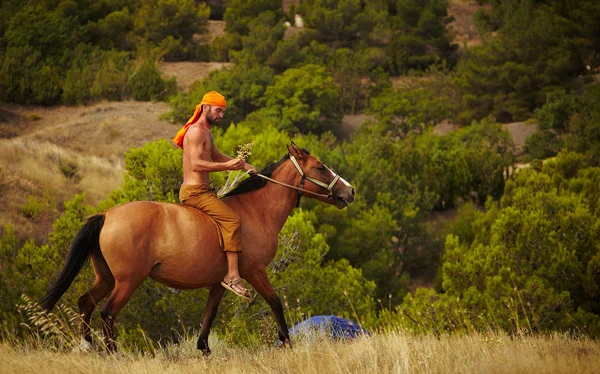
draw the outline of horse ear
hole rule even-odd
[[[287,146],[289,154],[293,156],[298,160],[303,159],[304,155],[304,154],[297,146],[294,142],[293,142],[290,143],[292,144]]]

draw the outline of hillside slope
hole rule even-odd
[[[155,140],[172,138],[180,126],[157,118],[169,110],[168,104],[160,102],[127,102],[98,103],[94,105],[77,107],[60,106],[51,108],[0,104],[0,228],[11,223],[20,238],[32,237],[39,239],[45,237],[38,231],[44,231],[44,224],[60,211],[65,200],[69,200],[77,193],[86,192],[86,202],[94,204],[107,197],[109,193],[120,186],[124,171],[124,154],[130,147],[138,147]],[[30,195],[39,201],[48,200],[49,204],[41,203],[48,211],[35,219],[25,217],[20,210],[28,201]]]

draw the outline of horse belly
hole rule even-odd
[[[212,285],[220,282],[227,273],[227,264],[225,254],[218,247],[214,249],[215,253],[210,255],[210,259],[206,257],[207,250],[197,251],[202,253],[202,255],[192,250],[180,252],[178,257],[169,257],[165,258],[154,266],[149,274],[151,278],[171,288],[184,289],[193,289]],[[220,261],[218,257],[223,257]]]
[[[152,246],[156,259],[156,264],[152,269],[150,277],[166,286],[179,289],[193,289],[219,283],[227,272],[227,263],[225,255],[219,246],[219,239],[216,226],[198,230],[198,227],[188,226],[182,222],[171,221],[173,228],[165,227],[171,234],[160,235],[161,239]]]

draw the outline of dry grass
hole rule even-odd
[[[48,191],[54,191],[57,199],[62,200],[70,199],[76,193],[87,190],[89,199],[96,202],[100,199],[104,198],[122,182],[124,170],[123,160],[115,157],[107,158],[87,155],[69,150],[52,143],[18,138],[0,141],[0,158],[13,169],[18,170],[30,182]],[[75,175],[71,177],[65,175],[66,169],[69,165],[73,166]]]
[[[60,106],[55,107],[23,106],[8,103],[0,105],[0,229],[9,223],[20,238],[44,238],[52,221],[45,225],[26,219],[19,214],[19,210],[28,200],[29,196],[40,197],[47,195],[54,199],[57,207],[61,209],[65,200],[71,200],[76,193],[86,192],[86,203],[94,205],[105,198],[122,184],[124,169],[124,154],[132,147],[139,147],[149,142],[161,139],[170,139],[180,127],[158,118],[170,109],[168,104],[160,102],[105,102],[87,106],[74,107]]]
[[[0,366],[4,372],[17,373],[43,372],[48,373],[270,373],[477,373],[485,372],[504,373],[593,373],[600,367],[600,343],[586,339],[573,339],[563,335],[510,337],[503,334],[434,337],[430,335],[414,336],[397,331],[361,338],[351,343],[333,342],[325,340],[297,341],[294,349],[283,349],[271,347],[243,348],[227,348],[217,338],[211,337],[213,355],[204,359],[195,348],[195,341],[191,338],[178,345],[170,345],[158,349],[153,355],[132,353],[109,355],[102,353],[63,352],[44,348],[34,348],[34,344],[18,344],[0,343]]]

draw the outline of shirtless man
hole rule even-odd
[[[173,140],[177,145],[183,149],[183,165],[184,179],[180,191],[179,197],[182,204],[193,206],[207,213],[219,226],[223,240],[223,249],[226,254],[228,265],[228,272],[221,284],[227,289],[246,299],[251,301],[251,293],[244,285],[239,273],[238,262],[238,254],[241,250],[241,222],[235,213],[223,202],[216,195],[210,185],[209,172],[232,170],[245,170],[256,174],[256,169],[242,159],[232,158],[220,152],[212,140],[211,127],[218,124],[222,119],[227,106],[224,97],[215,91],[211,91],[203,97],[194,114]]]

